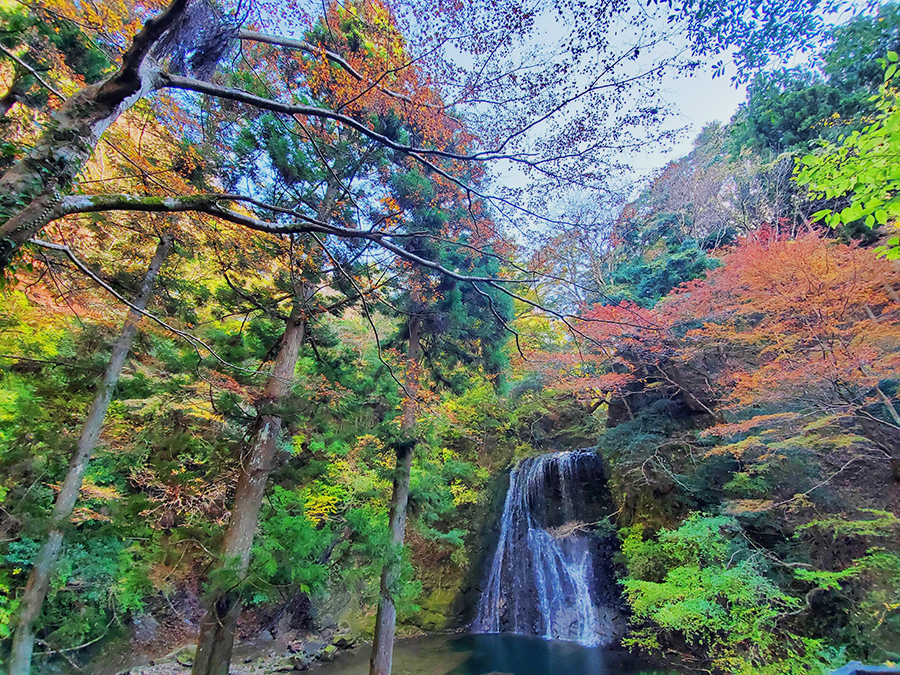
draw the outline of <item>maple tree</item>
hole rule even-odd
[[[709,400],[720,410],[740,410],[767,402],[789,401],[809,406],[823,415],[843,414],[859,419],[871,417],[871,405],[882,405],[890,424],[896,424],[896,411],[877,386],[896,372],[896,299],[897,271],[891,263],[858,246],[834,243],[812,230],[792,239],[763,228],[720,258],[721,265],[707,273],[703,278],[680,285],[652,311],[626,303],[599,305],[583,313],[581,326],[588,361],[574,359],[571,384],[623,396],[631,383],[655,382],[696,401]],[[673,370],[702,368],[707,382],[701,392],[691,392],[679,384]],[[718,352],[714,369],[704,363],[703,354]],[[593,364],[595,375],[583,375],[584,364]]]

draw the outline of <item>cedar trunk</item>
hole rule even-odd
[[[400,550],[404,541],[410,483],[411,466],[415,445],[413,429],[415,425],[418,382],[417,369],[420,351],[421,319],[413,315],[409,324],[408,354],[407,358],[408,370],[406,381],[406,395],[401,426],[407,432],[408,438],[397,450],[390,514],[392,552],[382,571],[379,603],[377,611],[374,640],[370,662],[370,675],[390,675],[396,622],[396,609],[394,601],[395,588],[400,576]]]
[[[64,536],[63,528],[70,519],[81,488],[91,455],[99,438],[108,408],[142,316],[138,311],[131,309],[113,348],[110,362],[82,428],[78,443],[56,501],[47,538],[38,552],[20,603],[10,658],[9,675],[26,675],[30,672],[34,640],[33,624],[39,615],[48,590],[54,566],[58,559]],[[156,279],[162,265],[172,246],[172,237],[164,236],[157,247],[134,305],[143,311],[152,295]]]
[[[219,572],[228,574],[229,587],[216,589],[208,601],[206,613],[201,623],[197,652],[192,671],[192,675],[227,675],[229,668],[236,626],[241,607],[241,584],[248,572],[251,548],[282,423],[280,415],[272,413],[290,392],[301,347],[305,338],[306,322],[297,303],[287,323],[274,367],[257,408],[261,411],[250,432],[249,439],[242,448],[239,474],[230,521],[223,544]]]

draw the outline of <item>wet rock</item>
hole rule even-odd
[[[322,651],[319,657],[320,660],[328,662],[333,661],[336,657],[338,653],[338,648],[334,645],[327,645]]]
[[[324,642],[318,641],[314,641],[304,644],[303,650],[310,658],[315,659],[323,652],[328,645]]]
[[[501,520],[500,543],[496,548],[487,582],[483,588],[474,625],[484,632],[503,631],[539,635],[578,642],[592,646],[614,642],[617,630],[615,613],[601,614],[596,609],[601,605],[617,606],[619,598],[606,596],[606,589],[617,590],[612,564],[616,541],[595,533],[593,526],[614,511],[606,485],[602,459],[590,450],[546,454],[522,460],[513,470]],[[438,617],[424,610],[419,617],[421,627],[431,629]]]

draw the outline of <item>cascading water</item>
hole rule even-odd
[[[615,581],[605,577],[597,560],[600,541],[584,526],[607,514],[603,497],[597,487],[597,478],[604,476],[600,459],[590,451],[574,451],[550,454],[523,460],[512,471],[501,521],[500,537],[486,585],[483,589],[472,629],[480,633],[506,632],[536,635],[549,639],[572,640],[591,647],[612,642],[617,634],[616,617],[619,613],[604,600],[618,595],[616,591],[597,587],[603,584],[615,585]]]

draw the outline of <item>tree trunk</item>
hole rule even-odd
[[[0,178],[0,271],[6,268],[16,250],[44,227],[61,196],[61,192],[67,189],[89,159],[105,130],[126,110],[159,85],[159,69],[146,58],[153,45],[175,22],[185,10],[188,0],[173,0],[168,8],[159,15],[147,21],[141,31],[134,37],[131,48],[124,56],[122,67],[105,81],[82,89],[67,100],[52,116],[52,120],[29,153]]]
[[[401,567],[400,561],[401,549],[404,539],[407,516],[411,466],[415,445],[413,430],[415,425],[418,378],[417,370],[420,351],[421,319],[416,316],[410,319],[407,362],[406,393],[401,428],[408,432],[405,441],[397,450],[396,463],[389,520],[390,521],[392,552],[382,571],[380,595],[376,618],[375,633],[369,671],[370,675],[390,675],[396,620],[396,609],[394,601],[395,587],[399,580]]]
[[[274,367],[257,408],[260,412],[251,430],[248,441],[242,448],[239,474],[230,521],[223,544],[221,557],[214,582],[220,584],[209,599],[206,613],[201,623],[198,647],[192,671],[193,675],[228,675],[235,630],[241,607],[241,585],[248,571],[252,544],[282,423],[280,415],[273,413],[290,391],[301,347],[305,338],[306,320],[303,316],[300,302],[295,302],[294,309],[287,323]]]
[[[78,443],[56,501],[47,538],[39,551],[20,602],[9,665],[9,675],[29,675],[34,640],[33,623],[39,615],[48,590],[54,566],[58,559],[64,535],[63,529],[71,517],[91,455],[101,432],[109,405],[142,315],[133,309],[128,314],[120,334],[112,350],[111,359],[83,426]],[[152,295],[157,275],[172,246],[172,238],[167,235],[160,240],[134,304],[138,309],[144,309]]]

